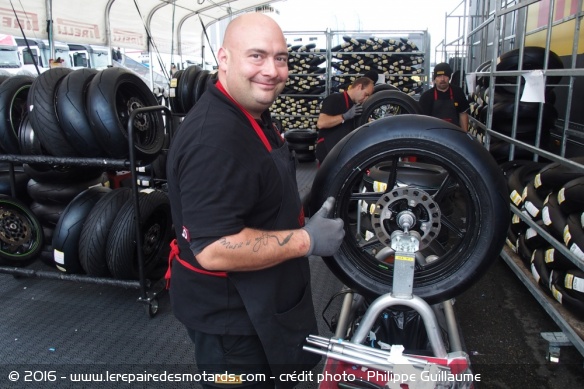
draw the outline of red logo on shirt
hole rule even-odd
[[[303,207],[301,207],[299,217],[298,215],[299,226],[302,227],[304,226],[305,222],[305,218],[304,211]]]

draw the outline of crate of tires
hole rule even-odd
[[[534,280],[543,290],[566,308],[581,318],[584,313],[584,223],[584,169],[555,162],[534,162],[530,160],[515,160],[500,165],[507,176],[510,199],[513,204],[522,211],[522,215],[532,221],[537,227],[532,226],[517,214],[513,214],[508,234],[507,244],[523,261],[526,267],[530,270]],[[584,165],[584,157],[577,157],[569,160],[575,164]]]

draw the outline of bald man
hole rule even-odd
[[[273,127],[268,110],[284,87],[288,74],[287,44],[280,28],[268,15],[251,13],[236,18],[227,26],[222,47],[218,51],[218,82],[208,88],[184,119],[172,141],[167,162],[168,191],[177,239],[171,245],[170,296],[174,314],[186,327],[195,347],[197,365],[202,371],[223,374],[263,373],[277,381],[245,382],[237,386],[268,387],[293,387],[295,382],[280,381],[282,375],[312,368],[320,358],[301,350],[305,337],[317,331],[311,292],[308,256],[332,256],[341,244],[344,235],[343,220],[328,218],[334,206],[334,199],[327,200],[322,209],[305,224],[295,176],[295,162],[284,140]],[[222,386],[221,382],[203,382],[204,387]]]

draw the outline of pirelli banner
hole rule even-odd
[[[526,36],[526,46],[534,46],[545,47],[546,43],[547,27],[549,22],[550,12],[552,15],[552,31],[550,49],[560,56],[566,56],[572,54],[576,22],[580,22],[576,15],[583,9],[578,9],[579,0],[556,0],[552,9],[551,0],[542,0],[528,6]],[[580,29],[579,46],[577,50],[578,54],[584,52],[584,29]]]
[[[147,34],[141,17],[132,0],[117,0],[111,5],[110,22],[111,34],[109,38],[106,24],[107,0],[77,1],[22,0],[18,1],[0,0],[0,33],[20,37],[24,34],[29,38],[48,39],[48,20],[52,19],[53,39],[56,41],[107,46],[130,48],[144,51],[148,49]],[[52,9],[47,9],[47,3],[52,4]]]

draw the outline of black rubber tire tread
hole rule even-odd
[[[28,95],[29,119],[33,129],[42,146],[50,155],[64,157],[77,157],[79,154],[68,140],[60,125],[56,110],[56,97],[58,88],[63,78],[74,70],[67,68],[51,68],[38,76],[33,83]]]
[[[367,169],[380,163],[383,159],[415,155],[434,161],[448,169],[460,189],[460,193],[468,198],[469,219],[465,220],[471,230],[464,231],[464,238],[440,258],[414,273],[413,293],[431,303],[443,301],[463,292],[485,273],[504,245],[509,224],[509,202],[503,174],[486,149],[458,127],[437,118],[417,115],[398,115],[374,121],[357,129],[342,139],[327,157],[318,170],[311,191],[311,212],[315,213],[328,196],[335,196],[336,202],[331,217],[348,217],[347,210],[354,185],[358,185]],[[366,296],[378,296],[391,291],[393,269],[378,266],[378,262],[356,244],[352,233],[346,233],[340,248],[332,257],[325,258],[326,263],[345,285]]]
[[[580,177],[566,183],[559,191],[557,196],[560,207],[565,214],[580,212],[584,211],[584,177]]]
[[[575,265],[570,259],[565,256],[558,250],[550,246],[545,252],[545,258],[546,266],[551,269],[560,270],[568,270],[573,269]]]
[[[112,191],[112,189],[101,186],[95,186],[85,190],[77,195],[67,206],[63,212],[55,228],[52,241],[52,244],[55,255],[55,264],[58,270],[71,274],[83,274],[84,272],[79,259],[79,240],[84,222],[93,207],[103,196]]]
[[[88,180],[64,183],[56,182],[38,182],[33,179],[28,180],[27,189],[28,194],[33,200],[43,204],[62,204],[66,205],[79,194],[90,187],[103,184],[104,180],[103,174],[99,176]]]
[[[180,98],[180,106],[182,110],[182,113],[186,114],[190,109],[193,105],[192,98],[192,92],[194,83],[199,72],[203,70],[202,68],[196,65],[193,65],[186,68],[182,74],[180,79],[178,83],[178,95]]]
[[[33,262],[42,248],[44,239],[41,224],[39,220],[29,207],[20,201],[9,196],[0,195],[0,265],[4,265],[22,267],[27,266]]]
[[[584,303],[584,287],[583,289],[584,281],[584,272],[578,269],[573,269],[565,272],[564,278],[561,280],[563,281],[561,285],[565,288],[566,292],[572,297],[581,301]]]
[[[54,229],[58,222],[63,212],[67,205],[65,204],[55,204],[47,205],[43,204],[33,201],[30,205],[30,209],[37,217],[43,226],[49,227]]]
[[[105,167],[81,166],[65,165],[67,166],[57,165],[53,166],[42,164],[24,164],[23,166],[24,170],[31,178],[40,183],[67,183],[83,181],[87,181],[94,178],[102,177]]]
[[[531,271],[532,275],[538,284],[547,294],[551,294],[552,290],[550,284],[550,270],[546,267],[544,257],[544,249],[537,249],[533,251],[531,262]]]
[[[531,262],[531,258],[533,254],[533,250],[528,247],[525,242],[525,234],[521,234],[517,240],[517,252],[522,260],[526,267],[529,267]]]
[[[107,152],[107,156],[114,158],[127,158],[129,154],[129,146],[127,128],[130,114],[136,108],[158,106],[156,98],[139,76],[119,67],[103,69],[91,80],[87,94],[87,111],[90,122],[102,149]],[[143,164],[150,163],[160,151],[164,141],[164,127],[161,111],[139,114],[134,121],[134,141],[135,157]]]
[[[546,238],[539,234],[536,229],[530,227],[526,229],[524,235],[524,240],[525,244],[530,250],[534,250],[542,248],[546,248],[550,245]],[[543,223],[540,219],[536,222],[539,226],[543,228]]]
[[[542,188],[559,191],[563,185],[572,180],[583,176],[583,172],[579,169],[575,168],[557,162],[553,162],[542,169],[535,178],[535,186],[538,190]],[[581,157],[567,158],[571,161],[580,164],[584,164],[584,156]]]
[[[28,114],[22,119],[18,132],[18,139],[20,154],[27,155],[43,155],[48,154],[43,149],[41,144],[32,127]]]
[[[313,130],[305,129],[295,129],[284,132],[284,136],[289,143],[304,144],[314,144],[317,139],[317,132]]]
[[[382,107],[390,105],[393,106],[397,106],[401,109],[398,114],[392,113],[389,116],[405,114],[416,114],[421,115],[422,113],[419,103],[413,98],[407,94],[400,91],[386,90],[375,93],[368,98],[363,105],[363,109],[362,113],[357,120],[357,127],[361,126],[367,123],[372,119],[376,120],[380,118],[377,111]],[[388,115],[384,111],[383,115]]]
[[[396,86],[389,84],[381,83],[383,84],[380,84],[374,85],[374,89],[373,94],[377,93],[378,92],[387,90],[400,91]]]
[[[579,260],[584,262],[584,231],[582,225],[582,213],[575,213],[568,216],[564,233],[564,243],[568,248]]]
[[[305,151],[307,152],[301,151],[297,151],[295,155],[296,155],[296,157],[297,161],[302,163],[305,162],[312,162],[316,160],[316,155],[315,153],[312,149],[311,151]]]
[[[527,46],[523,48],[523,53],[522,70],[535,70],[544,68],[545,52],[545,48],[534,46]],[[520,49],[513,49],[501,55],[497,60],[496,70],[499,71],[514,70],[518,70],[519,66],[520,53]],[[554,52],[550,50],[549,52],[547,68],[550,69],[563,69],[564,67],[561,58]],[[512,84],[516,83],[516,77],[512,76],[507,77],[501,76],[497,78],[497,84],[503,84],[507,83]],[[546,82],[548,85],[553,84],[558,84],[563,76],[553,76],[551,77],[546,77]]]
[[[206,90],[207,86],[207,81],[211,73],[207,70],[202,70],[197,77],[193,86],[193,94],[192,101],[193,107],[197,103],[201,96]]]
[[[184,113],[180,104],[180,98],[178,84],[179,86],[180,79],[184,70],[180,69],[172,76],[171,85],[176,85],[173,87],[171,86],[172,89],[174,89],[174,97],[169,97],[169,105],[172,112],[176,114],[180,114]]]
[[[99,142],[92,129],[86,111],[86,99],[87,89],[92,79],[98,72],[96,69],[84,68],[76,70],[64,77],[58,89],[56,97],[57,105],[57,113],[61,127],[67,138],[80,155],[87,157],[98,157],[106,155],[99,145]]]
[[[544,196],[543,196],[535,189],[534,185],[534,181],[532,179],[525,187],[522,194],[522,200],[524,210],[528,212],[531,217],[536,220],[541,219],[541,211],[544,205],[544,201],[551,191]]]
[[[122,206],[132,197],[132,191],[130,188],[119,188],[111,191],[101,198],[93,207],[85,219],[79,241],[79,259],[81,266],[88,275],[100,277],[107,277],[111,276],[106,259],[106,248],[111,227]]]
[[[564,287],[564,286],[559,283],[554,283],[556,284],[552,284],[552,294],[557,301],[559,302],[573,313],[580,319],[584,319],[584,302],[576,298],[572,297]]]
[[[3,82],[0,86],[0,152],[7,154],[21,154],[18,138],[19,129],[22,122],[27,115],[28,111],[27,102],[29,91],[34,81],[34,77],[22,75],[14,75]]]
[[[545,226],[546,231],[559,241],[563,241],[563,233],[567,220],[567,214],[564,214],[559,205],[556,191],[552,192],[546,199],[541,216]]]
[[[312,151],[316,148],[314,143],[288,143],[288,148],[297,152],[305,152]]]
[[[140,222],[138,226],[136,224],[133,198],[129,199],[121,208],[111,227],[106,250],[106,256],[108,268],[113,277],[117,279],[138,279],[138,265],[137,248],[142,250],[144,262],[145,277],[151,279],[162,275],[156,274],[166,262],[167,258],[163,258],[162,253],[168,249],[172,232],[172,223],[170,213],[170,204],[167,196],[163,191],[156,190],[139,193]],[[138,228],[143,237],[143,247],[136,248],[136,228]]]
[[[14,189],[16,197],[26,204],[29,203],[30,198],[27,192],[27,182],[29,181],[29,177],[26,173],[19,171],[15,171],[14,174],[15,184]],[[0,171],[0,194],[11,196],[12,194],[12,186],[9,172]]]

